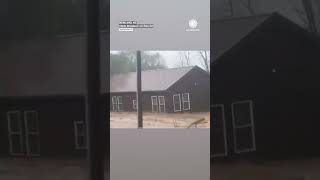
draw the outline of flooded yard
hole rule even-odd
[[[196,127],[201,128],[209,128],[210,126],[210,112],[190,113],[155,113],[145,112],[147,113],[143,113],[143,116],[144,128],[186,128],[192,123],[198,120],[199,120],[203,119],[202,123],[201,123]],[[113,128],[137,128],[137,113],[135,112],[110,112],[110,127]]]

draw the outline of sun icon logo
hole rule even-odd
[[[193,19],[189,20],[189,27],[193,29],[197,27],[198,25],[198,23],[196,19]]]

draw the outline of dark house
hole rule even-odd
[[[30,40],[13,40],[5,44],[0,47],[0,143],[0,156],[44,156],[48,157],[67,156],[84,156],[86,151],[85,104],[85,79],[86,37],[83,35],[71,35],[60,37],[42,38]],[[107,82],[106,58],[109,56],[109,52],[102,53],[101,72],[101,78],[103,82]],[[107,99],[107,83],[102,84],[101,94]],[[106,47],[108,40],[108,34],[102,35],[101,46]],[[106,101],[106,113],[108,110],[108,101]],[[110,120],[106,119],[106,127]]]
[[[302,0],[257,0],[251,1],[253,0],[211,0],[211,19],[216,20],[228,18],[234,18],[246,16],[270,13],[274,12],[278,12],[283,16],[300,25],[307,29],[311,27],[309,27],[311,19],[308,18],[304,4],[306,2],[311,4],[311,7],[309,11],[312,10],[314,14],[313,17],[314,21],[319,33],[320,33],[320,1],[316,0],[306,0],[308,1]]]
[[[209,111],[210,101],[210,74],[195,65],[194,67],[190,67],[166,69],[162,69],[142,71],[142,87],[143,111],[156,112],[204,112]],[[136,94],[136,72],[129,72],[131,73],[112,75],[110,83],[110,111],[137,111]]]
[[[320,153],[320,133],[319,129],[320,123],[319,105],[320,99],[320,53],[319,38],[305,30],[296,24],[276,13],[274,14],[237,18],[213,21],[211,25],[213,33],[211,42],[213,58],[211,65],[212,72],[211,85],[211,115],[212,119],[211,134],[211,157],[235,157],[246,156],[280,158],[310,156]]]

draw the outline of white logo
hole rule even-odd
[[[193,29],[197,27],[198,25],[198,23],[196,19],[193,19],[189,20],[189,27]]]
[[[199,27],[198,29],[198,25],[199,25],[197,20],[195,19],[190,19],[188,23],[188,28],[185,30],[190,32],[194,31],[192,32],[196,31],[200,31]]]

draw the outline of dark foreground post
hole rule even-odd
[[[86,80],[86,118],[88,137],[88,148],[89,170],[89,180],[104,180],[104,143],[105,143],[103,135],[103,116],[100,92],[100,43],[99,20],[99,0],[87,0],[86,24],[87,36],[87,43]]]
[[[137,103],[138,119],[138,128],[143,128],[143,124],[142,113],[143,109],[142,111],[142,100],[141,83],[141,51],[137,51],[137,71],[136,69],[137,73]]]

